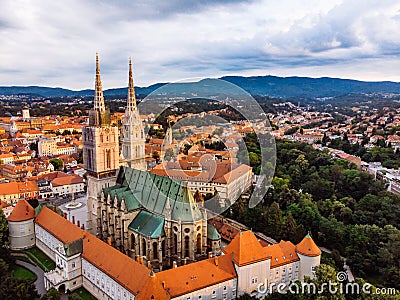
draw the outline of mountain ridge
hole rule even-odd
[[[252,76],[248,77],[240,76],[225,76],[220,78],[236,85],[253,95],[268,96],[282,98],[314,98],[334,97],[347,94],[370,94],[375,93],[379,94],[387,93],[400,94],[400,83],[391,81],[363,81],[359,80],[324,77],[317,78],[296,76],[284,77],[268,75],[264,76]],[[85,89],[76,91],[59,87],[31,86],[0,86],[0,95],[37,95],[45,98],[75,96],[92,96],[95,91],[91,89]],[[167,83],[157,83],[146,87],[135,87],[137,95],[146,95],[154,91]],[[127,87],[123,87],[104,90],[104,96],[125,96],[127,93]],[[172,87],[176,86],[177,91],[182,91],[182,83],[171,83]]]

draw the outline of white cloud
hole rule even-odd
[[[48,85],[79,89],[93,87],[94,53],[100,51],[104,88],[126,86],[128,56],[133,56],[137,85],[143,85],[191,77],[208,76],[212,77],[228,74],[262,74],[352,77],[362,79],[382,80],[390,79],[400,81],[400,73],[393,66],[398,64],[400,39],[396,32],[400,26],[400,3],[396,1],[326,1],[314,0],[206,1],[201,4],[197,1],[101,1],[1,0],[0,5],[0,33],[2,38],[0,76],[1,85]]]

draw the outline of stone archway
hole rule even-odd
[[[61,284],[58,289],[58,291],[62,294],[64,294],[66,290],[66,288],[65,284]]]

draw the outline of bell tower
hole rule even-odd
[[[122,130],[123,134],[122,145],[122,159],[123,165],[136,169],[142,170],[146,170],[145,157],[145,138],[142,123],[136,102],[133,79],[132,64],[132,60],[130,57],[129,66],[129,73],[128,94],[126,110],[122,122]]]
[[[87,203],[88,207],[87,228],[88,231],[95,234],[97,231],[97,223],[100,222],[101,212],[98,211],[97,202],[99,196],[102,188],[114,185],[116,179],[116,175],[119,163],[118,127],[111,125],[110,110],[105,106],[100,73],[100,68],[98,54],[96,52],[96,74],[95,85],[94,106],[89,112],[89,126],[83,127],[82,135],[83,137],[83,160],[85,168],[87,172],[87,182],[88,196]]]

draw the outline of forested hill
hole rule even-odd
[[[345,79],[333,78],[285,77],[269,76],[254,76],[252,77],[230,76],[219,78],[228,81],[242,88],[253,95],[263,95],[273,97],[279,97],[292,99],[299,98],[312,98],[334,97],[349,94],[380,94],[387,93],[400,94],[400,83],[387,81],[377,82],[369,82]],[[4,86],[0,88],[0,95],[30,94],[45,97],[76,96],[89,96],[93,95],[93,90],[89,89],[85,90],[75,91],[67,89],[33,86],[12,86],[6,87]],[[136,87],[136,93],[142,95],[146,95],[152,92],[165,83],[158,83],[147,87]],[[128,88],[106,89],[103,94],[110,96],[126,95]],[[176,86],[176,92],[181,93],[184,88],[182,83],[172,84]],[[172,87],[168,90],[174,90]]]

